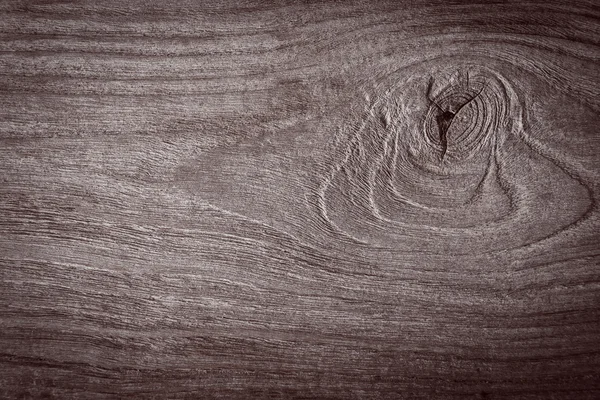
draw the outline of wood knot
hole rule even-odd
[[[486,136],[489,123],[493,116],[493,105],[490,97],[485,92],[488,87],[487,80],[479,79],[472,81],[468,77],[466,83],[451,83],[440,89],[434,90],[435,79],[430,77],[426,91],[426,95],[429,105],[425,121],[425,137],[426,141],[438,155],[441,161],[448,157],[459,159],[469,155],[475,148],[478,142]]]

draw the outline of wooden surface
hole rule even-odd
[[[600,8],[597,2],[554,1],[502,3],[425,2],[145,1],[1,1],[0,14],[0,398],[104,399],[115,398],[166,399],[600,399],[600,228],[598,206],[600,186]]]

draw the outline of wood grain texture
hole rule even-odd
[[[600,397],[600,134],[600,8],[596,1],[479,3],[423,1],[386,2],[188,1],[39,1],[0,1],[0,397],[8,399],[212,399],[596,399]]]

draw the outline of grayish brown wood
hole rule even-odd
[[[423,1],[387,2],[233,2],[2,1],[0,14],[0,398],[387,399],[593,399],[600,398],[599,176],[600,12],[597,2],[505,2],[498,4]]]

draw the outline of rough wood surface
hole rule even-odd
[[[320,399],[600,399],[600,228],[598,206],[600,187],[600,8],[596,1],[553,1],[501,3],[428,2],[90,1],[1,1],[0,12],[0,398]]]

